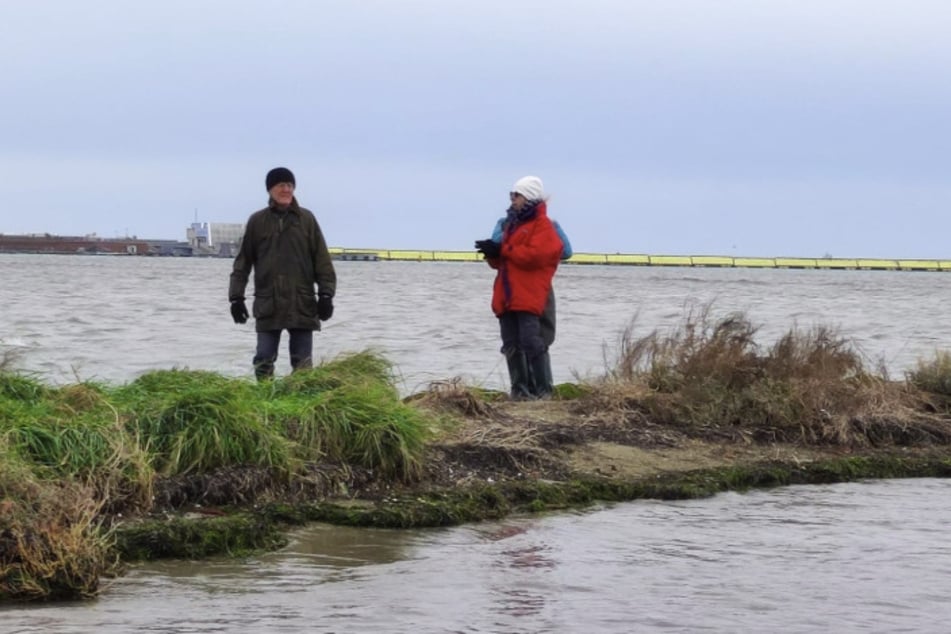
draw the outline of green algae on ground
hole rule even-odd
[[[283,546],[282,530],[314,521],[344,526],[403,529],[443,527],[503,518],[515,514],[529,514],[584,507],[596,503],[612,503],[642,500],[682,500],[704,498],[727,491],[744,491],[797,484],[824,484],[881,478],[949,477],[951,473],[951,454],[935,451],[917,454],[904,451],[866,456],[848,456],[798,464],[774,462],[662,474],[630,480],[577,475],[563,482],[535,480],[512,480],[424,492],[409,492],[375,501],[337,500],[333,501],[267,504],[253,511],[243,510],[225,517],[197,517],[147,521],[116,526],[116,545],[123,559],[190,558]]]
[[[198,559],[216,555],[239,555],[251,552],[276,549],[286,544],[286,539],[279,525],[263,514],[243,512],[216,517],[206,516],[185,517],[180,516],[163,519],[148,519],[119,524],[115,528],[115,551],[123,561],[135,561],[174,558],[179,559]]]
[[[853,456],[799,464],[773,462],[657,475],[633,480],[615,479],[576,474],[567,481],[516,480],[389,498],[372,504],[330,503],[268,506],[261,512],[292,525],[311,520],[351,526],[369,526],[383,528],[413,528],[446,526],[503,517],[515,513],[531,513],[575,508],[598,502],[622,502],[647,499],[671,500],[705,498],[725,491],[741,491],[795,484],[821,484],[881,478],[951,477],[951,453],[914,456],[906,453],[871,456]]]

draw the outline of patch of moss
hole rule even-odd
[[[261,550],[272,550],[286,545],[286,539],[281,532],[280,527],[265,514],[249,512],[223,516],[194,518],[176,517],[170,519],[138,521],[116,526],[114,530],[115,540],[114,550],[125,561],[149,560],[173,558],[182,559],[194,559],[223,554],[238,555]]]
[[[521,480],[479,485],[462,490],[445,490],[389,499],[375,504],[325,503],[301,505],[271,505],[264,511],[271,520],[290,524],[317,521],[350,526],[369,526],[385,528],[411,528],[446,526],[476,521],[496,519],[515,513],[533,513],[580,507],[596,502],[618,502],[642,499],[677,500],[703,498],[727,491],[742,491],[795,484],[819,484],[881,478],[951,477],[951,457],[939,454],[917,457],[893,454],[870,457],[855,456],[803,464],[765,463],[749,466],[720,468],[668,474],[628,481],[605,478],[579,477],[563,482]]]
[[[582,385],[575,383],[561,383],[553,386],[553,397],[562,400],[575,400],[587,396],[594,391],[591,387]]]
[[[775,462],[673,473],[631,480],[579,476],[566,481],[517,480],[480,484],[461,489],[447,489],[391,497],[375,502],[351,500],[313,503],[272,503],[255,510],[217,517],[183,517],[127,523],[114,527],[115,551],[126,561],[172,558],[197,558],[225,554],[237,554],[278,548],[286,543],[282,530],[314,521],[353,527],[399,528],[442,527],[502,518],[514,514],[530,514],[582,507],[598,502],[622,502],[644,499],[679,500],[703,498],[727,491],[742,491],[795,484],[820,484],[880,478],[951,477],[951,456],[936,452],[922,455],[892,454],[847,457],[799,464]]]

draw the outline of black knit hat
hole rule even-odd
[[[296,187],[296,182],[293,173],[288,169],[284,167],[278,167],[268,171],[266,178],[266,190],[269,191],[276,185],[282,183],[290,183]]]

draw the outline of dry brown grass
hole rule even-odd
[[[71,481],[44,482],[37,479],[27,468],[13,460],[1,460],[0,465],[0,599],[27,600],[88,597],[97,594],[100,577],[114,571],[116,564],[108,555],[108,542],[100,533],[97,518],[101,507],[90,488]]]
[[[65,415],[75,416],[84,412],[89,412],[101,408],[107,408],[112,410],[118,419],[118,414],[113,406],[109,403],[101,389],[94,385],[86,383],[79,383],[64,386],[55,391],[53,397],[60,412]]]
[[[485,391],[466,385],[459,376],[449,380],[431,382],[423,392],[414,395],[409,399],[417,405],[438,411],[447,411],[468,416],[486,416],[493,412]]]
[[[709,306],[689,312],[679,327],[665,333],[656,330],[635,338],[633,322],[622,335],[617,358],[602,381],[595,382],[592,394],[585,398],[587,409],[595,411],[611,408],[640,412],[652,423],[679,428],[695,437],[753,442],[790,442],[843,445],[891,442],[951,442],[951,428],[948,421],[922,415],[919,396],[905,385],[889,381],[883,370],[870,371],[856,346],[831,328],[820,326],[808,330],[792,329],[765,350],[756,340],[757,328],[740,312],[714,319]]]

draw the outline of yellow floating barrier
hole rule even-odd
[[[898,265],[901,269],[908,270],[933,271],[938,270],[941,268],[937,260],[899,260]]]
[[[834,258],[797,258],[791,257],[771,258],[715,256],[710,255],[692,256],[629,254],[574,253],[566,262],[573,264],[710,267],[826,269],[839,270],[859,269],[866,270],[951,271],[951,260],[906,259],[902,260]],[[433,261],[456,262],[481,262],[485,258],[475,251],[388,250],[330,247],[330,255],[342,260],[363,261],[390,260],[429,262]]]
[[[691,256],[690,260],[693,266],[704,267],[734,267],[734,260],[732,257],[716,256]]]
[[[894,260],[866,259],[859,259],[857,262],[857,267],[861,269],[876,270],[895,270],[899,268],[898,261]]]
[[[816,265],[818,268],[835,269],[858,269],[857,260],[852,259],[834,258],[821,258],[816,260]]]
[[[431,251],[392,250],[388,251],[380,252],[381,259],[397,260],[404,261],[434,261],[434,256],[435,252]]]
[[[649,256],[645,255],[625,254],[607,254],[604,256],[606,264],[635,265],[650,265],[650,261]]]
[[[661,255],[659,256],[648,256],[649,262],[651,265],[658,266],[692,266],[691,256],[667,256]]]
[[[573,264],[607,264],[607,257],[605,254],[583,253],[574,253],[571,258],[566,261]]]
[[[776,266],[775,259],[771,258],[761,258],[739,257],[733,259],[734,263],[734,266],[739,267],[762,268],[775,268]]]
[[[816,259],[810,258],[775,258],[774,261],[776,266],[782,268],[805,268],[812,269],[817,267],[817,263]]]
[[[479,261],[484,259],[482,254],[477,252],[440,251],[433,252],[433,260],[438,261]]]

